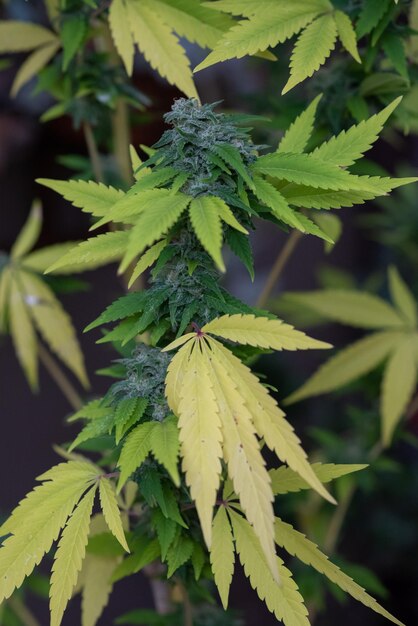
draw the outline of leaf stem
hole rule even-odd
[[[85,122],[83,126],[83,130],[88,152],[92,167],[95,178],[97,182],[104,182],[104,175],[100,155],[94,135],[94,133],[91,125],[89,122]]]
[[[46,369],[70,404],[75,410],[79,410],[84,404],[83,400],[75,388],[52,356],[44,347],[40,342],[38,345],[38,352],[40,360]]]
[[[294,230],[289,237],[278,255],[274,264],[270,271],[266,282],[257,302],[257,306],[262,307],[264,306],[270,297],[275,286],[284,269],[302,237],[302,233],[300,231]]]
[[[178,584],[182,598],[183,605],[184,611],[184,626],[193,626],[193,607],[189,595],[185,586],[182,582],[178,580]]]
[[[24,605],[22,601],[19,597],[15,595],[8,599],[8,603],[10,607],[15,614],[17,616],[24,626],[40,626],[40,623],[38,621],[28,608]]]

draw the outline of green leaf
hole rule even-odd
[[[291,209],[286,200],[278,190],[270,183],[261,177],[259,176],[254,176],[253,180],[254,184],[254,193],[261,202],[271,209],[272,214],[285,223],[302,231],[302,232],[306,232],[297,214]]]
[[[176,486],[180,487],[180,479],[178,469],[179,441],[179,434],[176,417],[172,416],[167,418],[162,422],[156,422],[151,434],[151,446],[152,452],[157,461],[166,468]]]
[[[190,98],[198,98],[193,81],[189,63],[184,51],[169,25],[156,14],[154,4],[148,0],[133,0],[128,5],[129,19],[134,40],[146,59],[155,70],[170,83],[176,86]]]
[[[226,236],[226,240],[233,253],[241,260],[248,271],[252,281],[254,281],[254,261],[250,242],[248,237],[231,229]]]
[[[230,514],[237,551],[242,565],[253,589],[257,591],[259,598],[265,602],[269,610],[286,626],[309,626],[308,613],[301,595],[290,571],[283,565],[283,561],[277,556],[280,578],[280,584],[275,582],[270,572],[263,552],[254,531],[247,521],[230,509]]]
[[[42,207],[39,201],[35,201],[32,206],[29,216],[11,249],[11,258],[16,259],[20,258],[29,252],[37,242],[42,226]]]
[[[301,533],[297,531],[290,525],[284,522],[280,519],[276,518],[275,526],[276,528],[276,541],[278,545],[285,548],[291,555],[295,556],[304,563],[311,566],[318,571],[323,574],[344,591],[351,595],[352,597],[399,626],[403,626],[403,624],[379,605],[375,599],[369,595],[366,591],[340,570],[340,568],[329,561],[327,556],[321,552],[315,544],[310,541]]]
[[[361,59],[358,50],[355,30],[349,17],[343,12],[338,10],[334,12],[334,17],[338,32],[338,36],[343,46],[358,63],[361,63]]]
[[[152,513],[152,520],[156,530],[161,550],[161,557],[163,561],[165,561],[168,549],[174,540],[177,532],[178,526],[174,521],[164,516],[160,509],[155,509]]]
[[[327,319],[351,326],[368,329],[401,328],[405,326],[405,322],[395,309],[378,297],[364,292],[353,290],[346,290],[328,289],[301,293],[293,292],[286,294],[286,298],[298,305],[309,308]]]
[[[216,196],[211,196],[213,205],[215,206],[222,221],[223,221],[234,229],[239,231],[241,233],[248,235],[248,231],[238,222],[228,205],[220,198]]]
[[[90,325],[86,327],[85,332],[93,329],[100,325],[120,320],[131,316],[138,312],[142,312],[145,305],[146,297],[145,292],[134,292],[121,297],[108,306],[104,312],[94,321]]]
[[[283,465],[276,469],[270,470],[269,474],[271,479],[273,494],[278,495],[297,492],[302,490],[311,489],[311,487],[306,481],[290,468]],[[338,478],[364,469],[368,467],[367,465],[355,464],[337,464],[330,463],[326,464],[320,463],[314,463],[311,467],[321,482],[327,483]]]
[[[224,34],[213,51],[195,68],[196,72],[222,61],[234,58],[240,58],[247,55],[252,55],[284,42],[298,32],[313,20],[324,8],[324,4],[328,9],[329,3],[299,1],[295,3],[288,3],[274,6],[267,0],[260,0],[254,4],[247,15],[250,19],[241,21]],[[241,9],[237,9],[240,14]]]
[[[101,477],[99,483],[99,490],[101,506],[106,523],[111,532],[123,548],[128,552],[130,552],[125,536],[122,524],[121,514],[118,506],[114,487],[110,480],[104,477]]]
[[[388,271],[390,295],[393,302],[400,313],[412,327],[416,327],[418,322],[417,311],[417,307],[414,296],[406,284],[401,277],[396,267],[391,266]]]
[[[117,446],[127,430],[133,418],[135,421],[139,421],[143,415],[148,403],[147,399],[141,398],[127,398],[119,402],[116,408],[114,418],[114,423],[116,431],[115,434],[115,441]]]
[[[234,568],[234,546],[231,526],[224,506],[220,506],[213,520],[212,543],[210,551],[210,560],[215,582],[219,592],[224,609],[226,610],[228,606],[228,601],[229,591],[232,580]]]
[[[72,13],[71,15],[65,16],[65,14],[61,25],[60,36],[63,48],[63,57],[62,64],[63,72],[67,70],[70,63],[76,54],[82,47],[88,30],[88,26],[85,17],[82,13]]]
[[[240,176],[250,189],[254,188],[253,182],[244,163],[240,154],[239,150],[233,146],[228,144],[215,145],[215,151],[218,156]]]
[[[73,205],[94,216],[101,217],[107,214],[114,204],[124,196],[123,192],[112,187],[90,181],[76,180],[64,181],[40,178],[35,181],[44,186],[49,188],[63,196],[66,200],[70,201]]]
[[[128,286],[130,288],[140,275],[148,268],[155,263],[163,249],[167,246],[167,240],[163,238],[163,240],[155,244],[144,253],[139,260],[134,269],[130,278]]]
[[[402,100],[400,96],[379,113],[375,115],[355,126],[353,126],[347,131],[343,131],[339,134],[320,146],[312,153],[314,157],[333,164],[341,166],[350,166],[364,154],[374,144],[383,128],[386,121]]]
[[[191,558],[194,548],[194,544],[192,540],[186,537],[180,535],[176,541],[171,545],[167,552],[167,563],[168,565],[167,578],[171,578],[176,571]]]
[[[173,195],[167,194],[154,202],[153,206],[142,212],[136,221],[135,225],[129,233],[129,239],[126,251],[119,269],[120,273],[126,270],[131,261],[145,249],[166,234],[169,229],[173,226],[183,212],[191,202],[191,197],[181,193]]]
[[[82,499],[72,514],[63,532],[55,555],[52,569],[50,595],[51,626],[60,626],[66,606],[72,595],[85,554],[89,531],[90,522],[96,489],[95,485]]]
[[[121,257],[127,245],[130,233],[127,231],[112,231],[94,237],[80,243],[47,269],[46,273],[55,272],[65,267],[68,272],[70,266],[75,273],[91,270],[106,264],[118,261]]]
[[[359,39],[371,32],[376,27],[390,5],[391,0],[364,0],[356,27],[357,36]]]
[[[405,80],[409,81],[408,62],[406,55],[404,42],[402,38],[394,33],[385,33],[382,43],[382,46],[385,53],[395,69]]]
[[[160,555],[160,549],[158,540],[155,539],[150,541],[148,537],[142,538],[141,546],[133,546],[133,554],[124,559],[116,568],[111,577],[111,582],[116,582],[132,574],[136,573],[157,559]]]
[[[118,493],[134,471],[141,465],[148,455],[151,449],[151,434],[155,426],[156,422],[146,422],[136,427],[128,436],[124,444],[119,458],[118,465],[121,471],[117,489]]]
[[[416,346],[418,343],[418,335],[410,337],[405,337],[399,344],[389,360],[385,369],[382,387],[381,412],[382,414],[382,432],[383,442],[386,447],[390,444],[394,431],[407,406],[410,401],[417,384]]]
[[[57,41],[56,35],[51,31],[39,25],[22,21],[10,20],[0,22],[0,54],[29,51],[35,48],[53,43]]]
[[[36,250],[25,256],[22,262],[23,268],[38,273],[42,274],[51,266],[76,246],[80,242],[73,241],[56,244]],[[63,269],[59,273],[64,274],[73,273],[73,268],[71,267]]]
[[[379,365],[397,345],[402,337],[402,333],[390,332],[379,332],[371,335],[352,344],[322,365],[312,377],[295,392],[286,399],[286,403],[292,403],[302,399],[335,390],[364,375]]]
[[[296,119],[287,130],[281,140],[277,149],[277,152],[286,153],[300,153],[304,152],[313,131],[316,112],[319,103],[322,97],[320,93]]]
[[[11,94],[14,98],[23,86],[40,72],[49,62],[53,58],[60,47],[60,43],[57,41],[36,49],[22,64],[19,69],[12,84]]]
[[[216,201],[214,202],[214,197],[209,195],[204,196],[200,196],[192,200],[189,209],[190,217],[194,231],[202,245],[214,260],[219,269],[223,272],[225,271],[225,266],[223,261],[221,252],[222,242],[222,229]]]
[[[337,35],[337,28],[336,23],[332,14],[325,14],[309,24],[299,37],[292,53],[290,65],[290,77],[287,83],[283,89],[282,94],[286,93],[296,85],[312,75],[326,60],[330,55],[335,46]]]
[[[108,413],[103,417],[91,420],[82,430],[67,450],[70,453],[77,447],[83,443],[90,440],[110,433],[112,429],[114,417],[112,413]]]

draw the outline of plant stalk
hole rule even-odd
[[[280,252],[272,268],[271,269],[264,287],[261,294],[258,299],[257,306],[264,307],[269,299],[276,284],[293,253],[302,237],[302,233],[300,231],[294,230],[289,237]]]
[[[91,125],[89,122],[85,122],[83,126],[83,130],[88,152],[92,167],[94,176],[97,182],[104,182],[104,175],[100,155],[94,135],[94,133]]]
[[[25,626],[40,626],[40,623],[38,621],[28,608],[26,607],[18,596],[11,596],[8,601],[9,606],[22,623]]]
[[[78,410],[81,409],[84,403],[80,395],[52,356],[44,347],[40,342],[38,345],[38,352],[40,360],[48,372],[62,392],[74,410]]]

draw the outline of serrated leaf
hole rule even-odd
[[[10,330],[17,357],[28,381],[32,389],[36,389],[38,385],[37,344],[36,336],[32,321],[18,283],[16,279],[15,272],[11,276],[9,291],[9,320]]]
[[[225,507],[220,506],[213,521],[212,544],[210,554],[210,560],[215,582],[219,592],[224,609],[226,610],[228,606],[228,601],[229,591],[232,580],[234,568],[234,546],[231,526],[226,513]]]
[[[319,493],[327,500],[334,502],[334,500],[326,490],[316,476],[307,460],[306,455],[292,427],[284,418],[284,414],[266,388],[262,386],[257,377],[241,361],[214,339],[210,339],[211,349],[216,352],[216,356],[230,373],[230,377],[236,385],[250,412],[259,437],[263,437],[268,447],[275,451],[280,460],[286,463],[301,476]]]
[[[38,74],[49,62],[53,58],[60,47],[60,43],[57,41],[41,47],[37,49],[23,62],[18,71],[12,85],[11,94],[14,98],[23,86]]]
[[[314,21],[306,27],[300,35],[293,50],[290,63],[290,77],[282,91],[282,95],[291,90],[293,87],[312,75],[326,60],[330,55],[335,46],[337,35],[337,28],[336,23],[332,14],[325,14]]]
[[[97,217],[101,217],[107,214],[114,204],[124,196],[123,192],[112,187],[91,181],[75,180],[65,181],[49,179],[39,178],[36,182],[55,191],[61,195],[75,206],[90,214]]]
[[[279,586],[275,581],[268,570],[264,555],[253,530],[246,520],[233,511],[229,511],[237,550],[241,563],[253,589],[257,591],[259,598],[265,602],[268,609],[286,626],[309,626],[308,613],[301,596],[289,570],[283,565],[283,561],[277,557],[281,583]]]
[[[321,552],[315,544],[307,539],[304,535],[296,530],[290,525],[284,522],[280,518],[276,518],[276,541],[280,546],[285,548],[290,554],[295,556],[304,563],[311,566],[318,571],[323,574],[351,596],[376,612],[399,626],[403,626],[403,624],[379,605],[366,591],[340,570],[340,568],[329,561],[327,556]]]
[[[51,31],[37,24],[14,20],[0,21],[0,54],[19,52],[25,52],[41,46],[51,44],[57,41],[56,35]]]
[[[250,14],[250,19],[242,21],[232,28],[222,37],[213,51],[196,67],[195,72],[199,71],[219,62],[234,58],[240,58],[247,55],[252,55],[284,42],[298,32],[308,24],[321,12],[320,3],[305,2],[301,1],[297,3],[282,3],[280,7],[275,3],[258,1],[258,11]]]
[[[155,70],[170,83],[176,86],[190,98],[198,98],[193,81],[189,63],[184,51],[177,38],[172,32],[170,27],[156,14],[151,3],[144,0],[132,0],[128,5],[129,16],[133,38],[146,59]]]
[[[248,237],[236,231],[229,231],[226,236],[226,240],[232,252],[242,261],[248,272],[252,281],[254,281],[254,261],[250,242]]]
[[[118,462],[118,466],[120,469],[120,475],[117,489],[118,493],[134,471],[141,465],[148,455],[151,449],[151,435],[152,431],[155,426],[155,422],[146,422],[136,427],[128,436],[123,446]]]
[[[99,484],[99,493],[101,506],[106,523],[109,529],[124,549],[128,552],[130,552],[125,536],[122,524],[121,514],[117,502],[115,488],[108,478],[101,477]]]
[[[93,329],[100,325],[120,320],[131,316],[142,311],[146,301],[146,296],[145,292],[134,292],[123,296],[111,303],[101,315],[94,321],[86,327],[85,332]]]
[[[109,14],[109,24],[115,46],[119,54],[122,59],[129,76],[132,76],[134,55],[134,43],[131,31],[128,9],[124,0],[113,0],[110,7]]]
[[[115,441],[118,446],[121,439],[127,431],[133,417],[137,422],[141,419],[148,404],[147,400],[143,398],[127,398],[119,402],[116,408],[114,416],[115,434]]]
[[[391,0],[364,0],[356,27],[357,36],[359,39],[370,32],[376,27],[388,8]]]
[[[271,480],[273,493],[277,495],[292,493],[311,488],[309,484],[295,472],[291,468],[284,466],[269,471]],[[364,469],[368,467],[367,465],[353,464],[313,463],[311,467],[318,478],[322,483],[327,483],[338,478]]]
[[[67,272],[70,266],[73,272],[81,272],[91,270],[106,264],[116,262],[121,258],[129,240],[129,231],[112,231],[94,237],[80,243],[47,269],[46,273],[58,272],[64,267]]]
[[[150,541],[148,537],[146,540],[142,542],[141,549],[137,551],[135,546],[134,553],[123,560],[114,571],[110,580],[113,583],[118,581],[132,574],[136,573],[157,559],[160,555],[160,548],[157,539]]]
[[[254,192],[257,198],[264,204],[271,209],[272,214],[283,222],[304,232],[306,232],[297,214],[290,207],[287,201],[282,195],[271,183],[259,176],[254,176],[253,180],[254,184]]]
[[[176,537],[178,526],[174,521],[164,516],[160,509],[155,509],[152,514],[152,520],[156,530],[161,550],[161,557],[163,561],[165,561],[168,549]]]
[[[71,242],[60,243],[36,250],[30,253],[22,259],[22,264],[23,268],[40,274],[44,273],[48,268],[54,264],[61,258],[76,246],[80,242],[74,241],[69,241]],[[70,266],[60,270],[59,274],[66,274],[73,273],[73,268]]]
[[[371,329],[396,328],[400,329],[405,326],[404,320],[391,306],[381,299],[369,293],[353,290],[344,290],[328,289],[309,292],[287,294],[287,298],[300,306],[310,308],[325,318],[355,327]]]
[[[186,346],[172,359],[173,367],[177,360],[181,360],[183,372],[178,394],[178,404],[174,402],[178,411],[182,461],[182,468],[186,476],[186,482],[190,488],[191,496],[195,502],[206,544],[210,547],[211,541],[212,514],[220,479],[221,467],[220,459],[222,455],[221,444],[222,437],[219,411],[207,365],[199,345],[195,344],[192,350],[188,352]],[[175,412],[175,406],[170,404],[170,408]],[[168,399],[173,395],[167,393]]]
[[[356,34],[352,23],[349,17],[343,12],[338,10],[334,12],[334,17],[337,28],[339,38],[343,46],[358,63],[361,63],[357,45]]]
[[[83,13],[74,12],[69,15],[63,14],[63,18],[61,22],[60,37],[63,48],[63,53],[62,66],[63,72],[67,70],[70,63],[73,59],[77,52],[81,49],[88,30],[88,24]]]
[[[172,544],[167,552],[167,563],[168,565],[167,578],[171,578],[178,569],[191,558],[194,549],[194,545],[192,540],[186,537],[180,536],[177,541]]]
[[[417,384],[416,346],[417,338],[406,336],[395,349],[386,366],[383,379],[381,404],[382,422],[382,432],[383,442],[385,446],[389,445],[395,429],[407,406],[410,401]]]
[[[216,196],[212,196],[212,202],[216,207],[220,218],[223,221],[234,229],[238,231],[243,234],[248,235],[248,231],[237,221],[234,215],[228,205],[220,198]]]
[[[208,332],[222,338],[237,342],[241,344],[278,350],[319,349],[326,349],[331,347],[330,344],[310,338],[306,334],[279,320],[251,315],[236,314],[234,315],[226,315],[216,318],[201,328],[204,333]]]
[[[190,217],[193,228],[200,242],[213,259],[220,270],[224,273],[225,267],[221,254],[222,240],[222,231],[221,222],[216,202],[213,202],[213,196],[207,195],[197,197],[191,201],[189,209]]]
[[[83,356],[70,318],[52,292],[48,286],[34,275],[21,271],[19,277],[23,297],[28,310],[40,332],[49,346],[65,364],[77,377],[83,385],[87,387],[89,383],[85,369]]]
[[[175,415],[179,415],[180,392],[183,382],[186,365],[189,359],[193,344],[190,342],[183,346],[169,364],[167,371],[165,392],[168,403]],[[181,343],[175,345],[182,345],[194,336],[194,333],[189,333],[174,341],[178,341]],[[173,343],[162,350],[166,351],[173,348]]]
[[[72,514],[64,529],[55,555],[52,569],[50,595],[51,626],[60,626],[64,612],[77,581],[78,573],[81,568],[88,539],[90,522],[96,489],[95,485],[82,499]]]
[[[406,284],[401,277],[396,267],[393,266],[389,268],[388,276],[389,278],[389,286],[391,298],[400,313],[404,316],[406,320],[412,327],[416,327],[418,321],[417,314],[417,307],[414,296]]]
[[[162,422],[156,422],[155,426],[151,433],[151,446],[152,452],[157,461],[166,468],[176,486],[180,486],[180,479],[177,464],[178,464],[179,444],[179,434],[175,418],[173,417],[168,417]]]
[[[39,237],[42,225],[42,207],[39,201],[35,201],[32,205],[30,213],[11,250],[11,258],[16,259],[20,258],[28,253],[36,243]]]
[[[313,156],[324,161],[341,166],[350,166],[366,152],[368,151],[378,138],[383,128],[386,121],[402,100],[402,97],[399,97],[377,114],[376,114],[334,137],[314,150]]]
[[[129,288],[145,270],[155,263],[163,249],[167,246],[167,240],[163,238],[163,240],[155,244],[144,253],[139,260],[134,269],[131,275],[128,286]]]
[[[320,93],[296,119],[287,130],[281,140],[277,149],[277,152],[288,153],[300,153],[304,152],[313,131],[316,112],[319,103],[322,97]]]
[[[153,206],[142,212],[137,219],[134,227],[129,232],[129,238],[125,253],[119,271],[123,273],[136,255],[141,254],[143,250],[165,235],[169,229],[173,226],[183,212],[191,202],[191,197],[181,193],[165,196],[154,202]]]
[[[383,361],[397,345],[402,338],[402,333],[383,331],[371,335],[357,341],[341,351],[322,365],[308,381],[286,399],[286,403],[292,403],[308,397],[322,394],[341,387],[371,371]]]

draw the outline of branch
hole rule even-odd
[[[281,250],[271,270],[261,294],[257,302],[257,306],[264,307],[270,296],[282,272],[302,237],[302,233],[300,231],[294,230],[287,240],[286,243]]]
[[[40,342],[38,345],[38,352],[40,360],[50,375],[54,380],[74,410],[80,410],[84,404],[84,403],[80,395],[52,356],[44,347]]]

